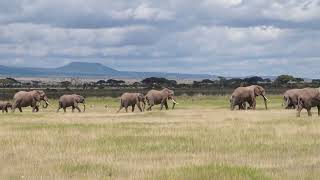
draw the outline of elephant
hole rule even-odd
[[[39,111],[39,107],[38,102],[39,104],[42,100],[43,101],[47,104],[42,106],[44,107],[42,108],[47,108],[49,104],[48,99],[45,92],[41,90],[35,90],[31,91],[21,91],[17,92],[14,96],[14,102],[12,108],[13,113],[17,107],[21,113],[22,111],[22,107],[26,107],[31,106],[32,108],[32,112],[37,112]]]
[[[147,101],[148,105],[148,106],[147,110],[151,111],[152,107],[155,105],[161,104],[161,110],[162,110],[164,105],[167,110],[168,110],[168,106],[167,102],[168,100],[172,100],[173,102],[172,110],[173,108],[174,110],[175,104],[179,104],[176,102],[176,98],[174,96],[174,91],[171,90],[167,88],[164,88],[164,89],[160,91],[156,90],[151,90],[147,93],[145,97]]]
[[[9,102],[3,102],[1,103],[0,104],[0,111],[1,109],[3,114],[5,112],[8,113],[8,109],[9,107],[12,111],[12,104]]]
[[[123,108],[125,108],[126,112],[128,112],[128,106],[132,106],[132,112],[134,112],[135,106],[136,104],[141,112],[145,109],[145,98],[143,94],[139,93],[124,93],[120,98],[120,107],[117,113]],[[143,105],[143,110],[141,107],[141,102]]]
[[[285,106],[285,109],[296,109],[296,108],[298,104],[298,97],[300,94],[302,90],[300,89],[289,89],[291,90],[287,90],[283,95],[283,106]]]
[[[301,112],[304,108],[307,110],[308,114],[308,116],[312,116],[311,109],[313,107],[317,106],[318,110],[318,114],[320,117],[320,88],[306,88],[302,89],[299,96],[298,97],[298,102],[297,117],[300,117]]]
[[[75,94],[73,94],[69,95],[64,95],[59,98],[59,103],[57,111],[58,113],[59,111],[62,107],[65,113],[67,107],[72,107],[72,111],[73,113],[75,108],[76,109],[80,112],[81,112],[80,108],[78,106],[79,103],[82,103],[84,107],[83,112],[85,112],[85,107],[86,109],[85,102],[85,98],[82,96]]]
[[[250,85],[252,86],[243,87],[239,87],[236,89],[235,89],[230,98],[230,109],[233,110],[235,109],[235,106],[239,106],[239,109],[243,109],[245,107],[244,104],[245,103],[247,102],[249,105],[249,109],[251,109],[255,110],[256,108],[256,98],[257,96],[261,96],[264,98],[265,108],[268,109],[267,105],[267,101],[269,101],[266,95],[264,88],[260,86],[256,85]]]

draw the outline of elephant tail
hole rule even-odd
[[[123,100],[124,99],[120,98],[120,106],[123,107],[124,105]]]
[[[62,102],[60,100],[58,103],[59,108],[62,108]]]

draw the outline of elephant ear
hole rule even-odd
[[[75,100],[78,104],[79,103],[81,98],[80,97],[79,95],[75,95]]]
[[[36,91],[33,96],[35,97],[33,98],[37,101],[40,101],[41,99],[41,95],[39,91]]]
[[[254,88],[254,92],[256,96],[258,96],[262,94],[263,88],[259,86],[255,86]]]

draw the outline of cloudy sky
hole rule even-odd
[[[291,74],[297,76],[320,78],[320,0],[172,0],[49,0],[0,0],[0,64],[14,66],[53,67],[61,66],[73,61],[100,62],[106,65],[120,70],[177,72],[192,73],[206,73],[229,76],[265,75]]]

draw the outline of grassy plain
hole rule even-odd
[[[320,119],[314,111],[314,117],[308,118],[304,110],[302,118],[295,118],[295,110],[282,110],[280,97],[272,95],[268,111],[263,110],[262,102],[259,102],[257,111],[230,111],[227,96],[199,96],[189,97],[178,97],[180,103],[175,110],[161,111],[156,106],[152,112],[115,113],[118,108],[118,100],[113,98],[87,98],[87,112],[83,113],[55,113],[57,105],[56,100],[51,100],[52,104],[49,109],[43,109],[38,113],[31,113],[29,108],[24,109],[23,113],[15,113],[1,114],[0,123],[0,173],[2,179],[158,179],[162,180],[173,179],[300,179],[318,179],[320,175]]]

